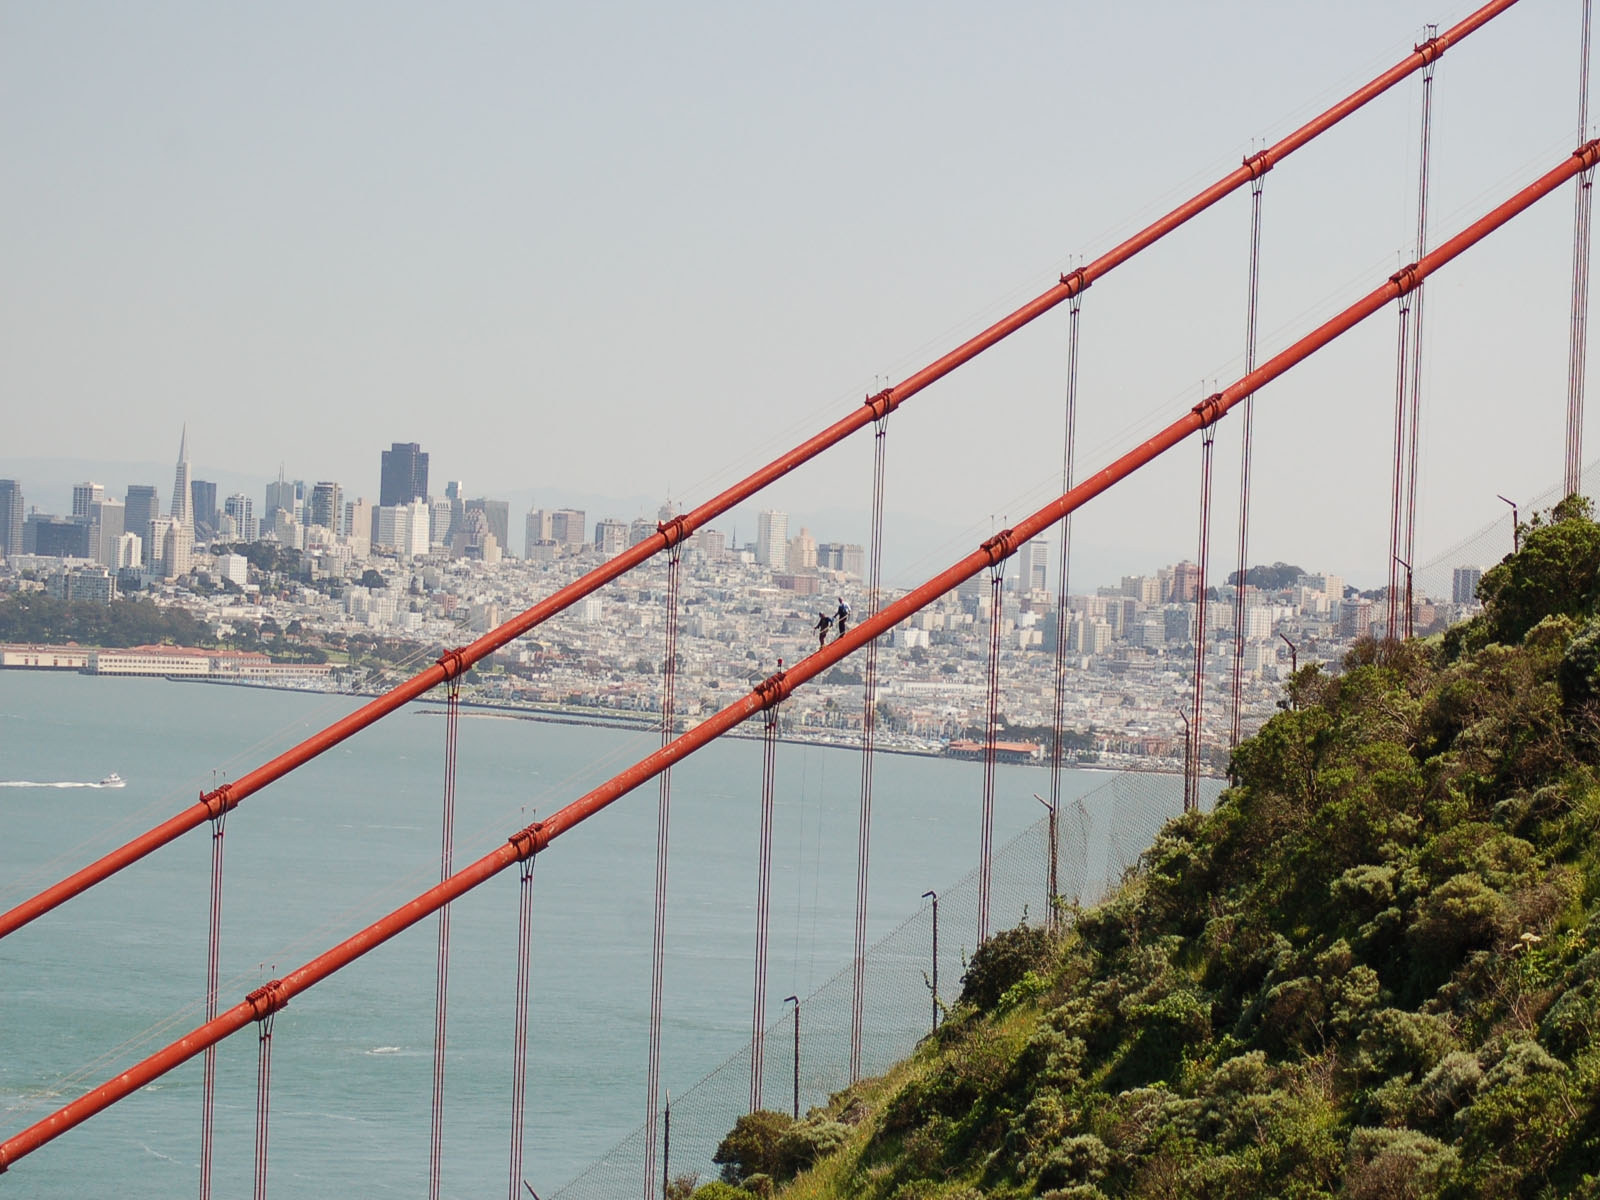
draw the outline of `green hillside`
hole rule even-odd
[[[1233,756],[1234,784],[1211,815],[1175,820],[1107,904],[1078,914],[1059,940],[1027,929],[995,937],[975,958],[950,1022],[897,1071],[840,1096],[796,1126],[774,1113],[745,1119],[723,1147],[728,1183],[699,1188],[699,1197],[757,1195],[802,1171],[777,1194],[796,1199],[924,1200],[989,1197],[1600,1197],[1600,776],[1600,530],[1583,502],[1572,501],[1524,528],[1523,549],[1483,577],[1484,615],[1432,642],[1359,649],[1335,677],[1309,668],[1289,688],[1292,703]]]

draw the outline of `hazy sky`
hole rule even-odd
[[[379,450],[395,439],[424,444],[436,483],[463,477],[471,494],[540,490],[698,500],[1004,313],[1405,54],[1430,20],[1447,26],[1475,5],[1386,0],[1129,3],[497,4],[33,4],[0,2],[0,160],[8,218],[0,230],[0,459],[170,460],[186,420],[197,473],[339,479],[349,495],[376,495]],[[1439,549],[1557,478],[1562,464],[1573,202],[1568,188],[1429,283],[1421,547]],[[1093,288],[1084,299],[1080,465],[1090,470],[1240,371],[1249,200],[1242,192]],[[1258,411],[1256,559],[1288,558],[1377,579],[1386,547],[1395,324],[1388,311],[1263,394]],[[922,575],[1052,494],[1060,470],[1065,308],[912,401],[890,423],[889,508],[959,535]],[[1262,287],[1263,354],[1385,279],[1412,238],[1420,85],[1411,80],[1267,179]],[[1435,95],[1433,232],[1447,236],[1576,146],[1579,0],[1526,0],[1441,60]],[[1079,522],[1086,560],[1108,573],[1192,553],[1198,445],[1093,503]],[[868,446],[840,449],[774,490],[770,504],[798,511],[865,506]],[[1230,546],[1238,421],[1219,432],[1219,545]]]

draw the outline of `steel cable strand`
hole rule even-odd
[[[516,975],[516,1005],[513,1030],[511,1131],[508,1200],[520,1200],[524,1178],[524,1131],[526,1096],[528,1024],[531,995],[531,943],[533,880],[537,854],[533,854],[522,863],[519,878],[518,935]]]
[[[653,1197],[655,1173],[656,1117],[659,1096],[664,982],[664,937],[666,913],[671,791],[671,771],[669,766],[659,777],[652,941],[650,1006],[646,1096],[646,1148],[643,1185],[645,1200]],[[681,546],[677,543],[669,550],[661,705],[661,746],[669,744],[674,732]]]
[[[850,1083],[859,1079],[865,1002],[865,956],[870,857],[871,813],[875,760],[877,663],[878,642],[875,638],[865,649],[863,676],[863,715],[856,888],[850,1040]],[[877,615],[881,602],[881,573],[885,484],[887,415],[876,422],[874,447],[867,599],[867,618]]]
[[[1253,394],[1244,400],[1241,433],[1240,494],[1237,569],[1234,594],[1235,640],[1232,674],[1230,747],[1236,747],[1241,739],[1244,654],[1248,592],[1248,539],[1253,443],[1253,416],[1254,398]],[[1252,181],[1250,246],[1248,262],[1248,287],[1246,317],[1245,372],[1252,372],[1256,366],[1261,224],[1264,177]]]

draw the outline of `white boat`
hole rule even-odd
[[[98,785],[99,787],[112,788],[120,788],[125,786],[125,782],[119,774],[113,772],[101,780]]]

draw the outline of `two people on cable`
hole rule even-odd
[[[837,625],[836,641],[845,634],[851,606],[840,595],[836,612],[831,616],[824,612],[819,614],[819,619],[815,627],[819,637],[819,650],[825,645],[830,627]]]

